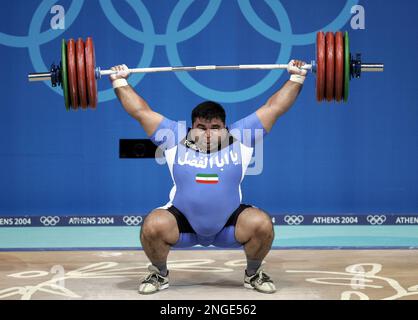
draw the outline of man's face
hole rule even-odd
[[[199,148],[203,151],[213,151],[217,150],[219,144],[226,140],[228,133],[224,123],[218,118],[214,118],[209,120],[202,118],[196,118],[190,131],[188,139],[194,141]]]

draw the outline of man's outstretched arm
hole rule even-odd
[[[303,82],[307,72],[306,70],[298,69],[305,64],[305,62],[292,60],[289,64],[288,70],[291,75],[291,79],[284,84],[283,87],[270,97],[266,103],[256,111],[256,113],[266,131],[269,132],[279,117],[286,113],[291,108],[299,94],[303,86]]]
[[[112,70],[119,71],[119,73],[115,75],[111,75],[110,78],[116,94],[126,112],[139,122],[144,129],[148,136],[152,135],[158,127],[164,117],[162,115],[152,110],[145,100],[137,94],[133,88],[129,85],[126,80],[129,76],[128,68],[124,65],[112,67]]]

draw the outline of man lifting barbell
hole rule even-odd
[[[306,63],[292,60],[288,65],[288,70],[291,75],[290,79],[257,111],[227,127],[225,123],[226,116],[223,107],[218,103],[207,101],[200,104],[192,110],[192,127],[188,132],[181,122],[172,121],[155,111],[128,85],[129,69],[124,65],[112,67],[118,74],[109,75],[117,96],[127,113],[139,122],[154,143],[164,148],[164,152],[174,183],[169,203],[163,207],[157,208],[147,215],[141,229],[140,239],[144,250],[151,263],[149,268],[150,272],[140,284],[139,292],[143,294],[151,294],[167,288],[169,284],[167,265],[167,257],[171,247],[177,248],[190,247],[200,244],[206,246],[211,245],[224,248],[235,248],[243,246],[248,261],[244,279],[244,287],[266,293],[274,293],[276,289],[274,283],[261,267],[263,260],[270,250],[274,235],[273,225],[269,215],[257,207],[241,203],[241,192],[240,185],[252,156],[252,146],[256,141],[254,130],[260,130],[264,135],[270,131],[277,119],[291,108],[301,90],[307,71],[300,68]],[[246,145],[240,142],[246,129],[253,131],[251,141]]]
[[[274,234],[270,217],[260,209],[242,203],[240,184],[248,167],[256,138],[252,136],[250,143],[240,142],[245,130],[262,131],[261,137],[270,131],[276,120],[292,106],[300,91],[308,70],[316,75],[316,98],[318,102],[348,102],[350,79],[360,78],[362,72],[382,72],[385,68],[383,63],[362,63],[361,54],[351,55],[348,32],[320,32],[316,36],[316,60],[309,64],[299,61],[292,61],[288,64],[265,64],[220,66],[216,65],[153,67],[127,69],[125,65],[106,70],[96,66],[93,40],[90,36],[85,40],[61,40],[61,62],[58,66],[53,63],[49,72],[33,73],[28,75],[29,82],[50,80],[53,86],[62,86],[66,110],[77,110],[80,105],[85,110],[89,106],[95,110],[98,101],[97,80],[104,76],[109,75],[118,97],[127,112],[141,124],[154,143],[163,149],[174,184],[168,204],[153,211],[148,215],[141,230],[141,240],[146,254],[151,261],[150,273],[142,282],[139,289],[141,293],[153,293],[168,287],[167,257],[171,247],[188,247],[198,244],[230,248],[243,246],[247,257],[247,267],[243,286],[270,294],[276,290],[271,278],[261,269],[261,264],[270,249]],[[291,75],[290,80],[257,111],[226,128],[225,123],[225,110],[217,103],[207,101],[197,106],[192,113],[192,129],[188,131],[184,125],[168,119],[155,111],[128,85],[127,78],[132,73],[179,72],[222,70],[269,70],[287,69]]]

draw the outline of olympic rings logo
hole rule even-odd
[[[304,221],[304,217],[301,215],[287,215],[284,217],[284,221],[289,225],[299,225]]]
[[[45,226],[54,226],[58,224],[60,220],[61,219],[57,216],[43,216],[40,218],[40,222]]]
[[[123,219],[123,221],[126,225],[131,226],[137,226],[141,224],[143,220],[142,216],[124,216]]]
[[[118,13],[111,0],[99,0],[100,6],[105,16],[114,27],[124,36],[143,45],[143,55],[138,63],[138,67],[150,67],[153,59],[156,46],[164,46],[169,62],[173,65],[184,65],[178,50],[178,45],[200,34],[211,22],[218,12],[222,4],[222,0],[211,0],[200,17],[184,29],[178,30],[186,12],[194,2],[189,0],[179,0],[175,6],[168,20],[165,34],[156,34],[153,19],[142,0],[125,0],[139,18],[143,31],[136,29],[127,23]],[[266,4],[272,11],[281,29],[276,30],[262,20],[251,5],[251,0],[237,0],[239,9],[246,20],[252,28],[265,38],[279,44],[281,48],[275,63],[289,60],[293,46],[314,44],[317,30],[302,34],[294,34],[292,30],[292,24],[285,8],[279,0],[265,0]],[[12,47],[28,48],[31,61],[36,72],[42,72],[49,69],[45,64],[41,55],[40,46],[61,36],[65,30],[49,30],[41,32],[42,23],[51,8],[58,0],[43,0],[36,10],[31,20],[27,36],[14,36],[0,32],[0,44]],[[272,87],[282,75],[283,70],[273,70],[257,83],[247,88],[235,91],[221,91],[210,88],[200,83],[187,73],[174,73],[178,80],[190,91],[203,98],[226,103],[233,103],[246,101],[258,96]],[[318,30],[336,30],[342,28],[352,16],[350,10],[359,0],[347,0],[345,6],[334,20],[327,25],[323,26]],[[67,29],[75,22],[84,4],[84,0],[73,0],[65,15]],[[104,91],[99,92],[99,101],[104,102],[116,99],[112,88]],[[134,74],[131,79],[132,86],[136,86],[146,74]],[[61,89],[49,87],[56,92],[62,95]]]
[[[382,225],[386,220],[387,219],[385,215],[368,215],[367,217],[367,221],[372,225]]]

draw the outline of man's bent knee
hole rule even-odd
[[[160,238],[164,240],[173,242],[178,236],[178,229],[177,222],[174,216],[168,211],[164,209],[154,209],[145,219],[143,225],[141,229],[141,238],[143,237],[151,239],[155,239]]]
[[[270,218],[271,217],[261,216],[254,220],[254,233],[256,236],[265,237],[271,237],[274,235],[274,231],[273,224]]]
[[[237,240],[243,243],[247,242],[250,238],[254,237],[274,237],[274,233],[273,224],[271,218],[268,214],[261,210],[257,208],[247,208],[240,214],[237,221],[236,230],[236,236]]]

